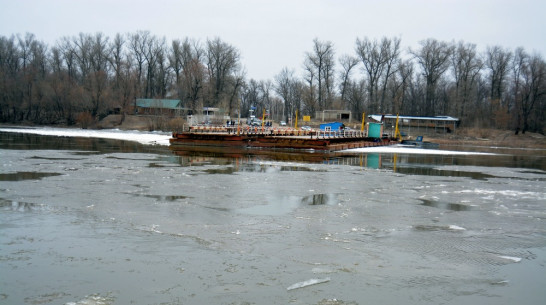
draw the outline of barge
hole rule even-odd
[[[365,147],[390,145],[400,143],[398,140],[390,138],[380,138],[368,137],[365,132],[352,130],[347,131],[302,130],[289,128],[239,127],[199,127],[195,126],[184,132],[174,132],[170,141],[172,149],[196,146],[231,147],[239,147],[273,149],[290,149],[311,150],[327,152],[344,150],[348,149]]]

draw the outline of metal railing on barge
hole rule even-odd
[[[216,126],[199,125],[195,126],[190,126],[186,132],[192,133],[211,134],[227,134],[250,135],[269,137],[308,137],[317,139],[340,138],[362,138],[367,137],[367,132],[358,130],[331,130],[309,129],[309,130],[286,127],[269,127],[247,126]]]

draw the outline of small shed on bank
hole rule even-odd
[[[166,115],[170,116],[181,115],[185,109],[181,106],[181,101],[177,99],[136,99],[135,106],[136,106],[135,111],[137,114],[152,115]]]

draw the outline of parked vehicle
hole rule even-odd
[[[280,126],[286,126],[286,122],[284,121],[280,121]]]

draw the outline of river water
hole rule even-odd
[[[348,151],[334,154],[284,152],[271,155],[264,150],[171,151],[164,141],[169,135],[115,132],[133,141],[108,139],[107,131],[89,138],[84,130],[62,136],[57,129],[46,135],[0,128],[0,304],[442,304],[545,304],[546,298],[546,151],[474,147],[442,147],[436,151],[409,150],[402,147]]]

